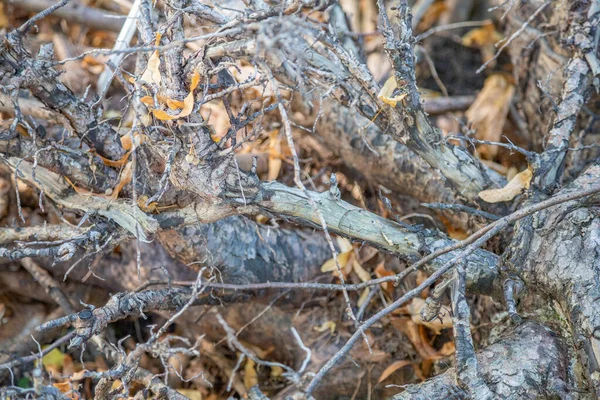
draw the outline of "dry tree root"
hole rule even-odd
[[[0,151],[3,171],[11,185],[12,221],[0,233],[0,255],[9,266],[18,261],[47,293],[39,299],[58,304],[66,315],[38,326],[40,332],[63,331],[53,344],[33,354],[3,358],[0,369],[24,368],[67,341],[71,350],[91,345],[111,363],[106,371],[81,371],[78,378],[95,382],[97,399],[134,395],[179,399],[184,397],[167,385],[174,376],[186,380],[170,363],[199,357],[204,352],[221,371],[211,378],[227,378],[220,391],[264,400],[266,384],[258,381],[257,365],[284,380],[284,386],[268,392],[275,398],[320,396],[327,391],[324,382],[360,342],[373,360],[385,345],[371,335],[387,326],[408,302],[435,286],[421,314],[425,321],[439,320],[445,293],[450,287],[456,367],[408,388],[392,398],[600,398],[600,170],[591,132],[598,118],[593,99],[598,95],[600,8],[595,2],[535,2],[517,6],[513,0],[502,3],[508,37],[480,69],[497,62],[505,49],[513,60],[518,95],[513,116],[529,133],[530,150],[504,143],[526,157],[530,179],[496,204],[484,201],[483,190],[507,191],[516,184],[482,163],[470,146],[491,142],[463,136],[444,137],[430,114],[466,109],[473,100],[472,95],[423,101],[417,83],[416,30],[426,2],[418,2],[415,21],[405,0],[388,10],[382,0],[377,2],[382,48],[392,68],[390,79],[381,87],[365,64],[364,50],[339,3],[325,0],[232,3],[225,7],[212,7],[196,1],[166,0],[157,16],[151,1],[140,0],[130,13],[137,18],[138,44],[118,44],[113,51],[93,51],[56,63],[49,43],[32,55],[28,32],[51,13],[77,22],[93,9],[72,7],[62,0],[5,35],[0,45],[1,112],[13,118],[0,125]],[[271,310],[276,315],[313,308],[316,294],[341,293],[340,341],[329,347],[324,361],[316,354],[319,341],[308,323],[296,329],[292,321],[262,321],[264,327],[281,325],[286,334],[269,337],[280,349],[268,351],[243,340],[245,329]],[[58,66],[96,54],[132,56],[136,66],[109,65],[126,96],[128,110],[117,127],[105,116],[103,87],[98,95],[81,97],[60,81]],[[348,202],[334,173],[327,184],[311,179],[310,157],[298,150],[308,130],[313,153],[337,155],[349,174],[385,191],[373,204]],[[505,304],[514,327],[503,339],[477,352],[470,322],[473,295],[488,295]],[[165,318],[125,351],[122,337],[107,345],[105,336],[118,321],[154,314]],[[402,266],[375,279],[359,263],[362,248],[350,248],[331,234],[378,250],[383,257],[402,259]],[[256,158],[248,168],[240,168],[240,156],[250,143],[268,142],[269,177],[277,176],[285,161],[290,163],[284,183],[260,179]],[[1,396],[61,396],[36,367],[33,371],[34,388],[24,390],[11,382],[0,389]],[[59,281],[67,279],[109,290],[95,305],[72,301]],[[427,227],[405,223],[386,195],[396,202],[418,204],[441,211],[425,215],[434,222]],[[266,307],[236,330],[232,323],[247,303]],[[228,360],[193,330],[198,320],[212,341],[220,334]],[[226,130],[202,111],[210,106],[220,107]],[[466,232],[461,239],[451,239],[441,230],[442,222]],[[461,2],[449,2],[446,20],[459,19]],[[198,37],[189,36],[190,17],[206,25]],[[333,264],[336,282],[320,275],[319,266]],[[153,357],[160,373],[155,374],[140,365]],[[410,288],[413,271],[429,273]],[[429,57],[434,81],[447,93],[440,80]],[[366,360],[364,368],[369,389],[373,380]],[[348,282],[350,268],[363,282]],[[545,19],[554,21],[556,32],[549,31]],[[33,10],[31,2],[22,2],[21,9]],[[327,319],[323,331],[337,324]],[[203,310],[199,317],[191,315],[191,309]],[[119,30],[120,22],[105,28]],[[181,335],[174,327],[187,327]]]

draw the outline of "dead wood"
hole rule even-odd
[[[598,120],[600,9],[595,2],[502,2],[496,23],[505,27],[506,39],[497,45],[485,42],[498,36],[492,23],[455,39],[448,31],[483,25],[464,20],[489,2],[457,1],[443,3],[415,2],[415,20],[407,3],[364,2],[379,19],[367,32],[357,29],[344,6],[330,1],[238,2],[209,5],[194,0],[136,1],[129,15],[137,20],[137,43],[115,43],[113,50],[94,50],[57,62],[50,43],[34,31],[50,15],[80,24],[91,16],[93,29],[121,30],[122,22],[94,8],[64,1],[54,3],[26,1],[14,7],[38,13],[2,37],[0,54],[0,146],[3,206],[0,239],[6,293],[63,309],[43,319],[42,307],[30,307],[44,343],[21,345],[8,338],[1,396],[38,397],[83,393],[75,380],[95,385],[96,399],[122,396],[184,398],[176,389],[191,387],[217,396],[234,394],[251,398],[369,397],[373,394],[395,398],[600,398],[600,243],[598,139],[594,129]],[[456,118],[469,106],[469,119],[484,100],[471,88],[451,97],[435,69],[440,58],[417,43],[415,32],[437,20],[454,24],[429,28],[420,41],[441,34],[466,46],[465,36],[480,37],[481,72],[501,74],[517,95],[501,105],[504,130],[520,129],[526,150],[502,136],[502,144],[480,136]],[[94,71],[100,56],[112,56],[93,95],[79,96],[60,80],[59,65],[73,61]],[[68,351],[78,351],[81,370],[59,383],[48,373],[48,362],[32,363],[69,342]],[[476,352],[478,343],[487,341],[489,329],[475,330],[474,319],[482,326],[499,325],[487,308],[477,306],[483,294],[507,309],[505,323],[512,326],[499,341]],[[444,357],[438,339],[454,347],[454,367],[431,378],[432,364]],[[408,365],[414,370],[402,393],[378,386]],[[390,68],[386,83],[375,80],[368,52],[385,54]],[[86,368],[86,344],[103,354],[106,368]],[[445,96],[424,100],[421,76],[429,76]],[[481,145],[496,146],[504,155],[482,163]],[[32,284],[18,285],[23,267],[42,290],[28,295]],[[80,288],[101,287],[104,295],[87,301]],[[30,389],[14,383],[14,374],[32,380]],[[446,303],[451,303],[452,317],[447,326],[431,328],[444,323]],[[412,354],[396,335],[400,332],[414,345]],[[23,343],[32,325],[11,338]],[[196,362],[197,375],[182,369]],[[126,36],[135,28],[128,22],[121,36]],[[253,153],[267,159],[261,169]],[[420,299],[424,304],[418,313],[411,309]]]

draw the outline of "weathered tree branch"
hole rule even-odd
[[[541,396],[547,398],[555,396],[559,398],[569,398],[569,390],[572,380],[567,361],[568,357],[565,345],[554,332],[532,321],[528,321],[517,327],[512,334],[478,352],[477,357],[482,375],[488,383],[495,399],[537,399]],[[442,374],[428,380],[421,384],[408,386],[405,391],[393,397],[394,400],[410,399],[414,400],[437,399],[475,399],[455,383],[456,371],[452,368]]]

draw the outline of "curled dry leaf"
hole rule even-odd
[[[163,121],[179,119],[190,115],[193,109],[194,105],[194,91],[198,85],[200,80],[200,74],[196,71],[193,72],[189,93],[186,97],[183,102],[183,108],[178,114],[174,115],[169,115],[166,111],[155,109],[151,110],[156,118]],[[171,106],[177,105],[178,107],[182,103],[176,100],[171,100]]]
[[[393,107],[396,107],[397,103],[408,95],[405,93],[394,95],[394,93],[397,88],[397,84],[395,76],[390,76],[392,77],[388,78],[378,95],[378,98],[385,103]]]
[[[382,373],[378,380],[378,383],[381,383],[395,372],[400,369],[406,366],[410,365],[414,367],[413,363],[407,360],[401,360],[393,363],[388,366]]]
[[[158,49],[152,53],[148,61],[146,69],[142,75],[141,80],[147,83],[156,85],[160,85],[161,81],[160,66],[160,61]],[[161,38],[161,34],[157,33],[156,38],[155,46],[159,46]]]
[[[132,178],[132,172],[133,172],[132,168],[133,162],[131,161],[127,163],[123,170],[118,183],[114,188],[111,197],[113,200],[117,199],[120,192],[126,184],[127,185],[131,180]]]
[[[427,302],[423,299],[417,297],[412,300],[407,309],[411,316],[412,321],[416,324],[425,326],[433,331],[438,335],[442,329],[452,328],[452,320],[450,315],[450,309],[444,306],[441,308],[439,317],[429,322],[425,321],[421,318],[421,311]]]
[[[329,320],[317,327],[314,327],[313,330],[320,333],[326,331],[326,330],[330,330],[331,335],[335,332],[336,327],[336,323],[330,320]]]
[[[512,79],[508,74],[498,73],[490,76],[486,79],[483,89],[478,95],[475,101],[467,111],[466,115],[469,121],[477,133],[476,137],[481,140],[497,142],[501,140],[502,132],[509,110],[515,90]],[[482,145],[479,150],[485,158],[493,158],[497,153],[499,147],[492,145]]]
[[[480,198],[489,203],[493,203],[510,201],[523,192],[524,190],[529,188],[532,175],[532,171],[528,168],[518,174],[502,188],[485,190],[479,193]]]

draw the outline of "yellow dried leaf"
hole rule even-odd
[[[140,101],[145,104],[150,106],[154,106],[154,100],[152,96],[144,96],[140,98]]]
[[[482,61],[485,63],[492,60],[496,51],[496,43],[500,42],[503,38],[502,34],[495,30],[493,23],[490,23],[470,31],[464,35],[461,41],[464,46],[478,48],[482,56]],[[495,61],[489,63],[488,68],[495,66]]]
[[[247,390],[258,384],[258,376],[255,367],[255,362],[248,358],[245,364],[244,369],[244,384]]]
[[[336,240],[336,241],[339,247],[341,253],[349,251],[353,249],[351,242],[347,239],[343,237],[337,235]]]
[[[211,134],[216,142],[220,141],[227,133],[231,127],[229,116],[223,102],[215,100],[205,104],[203,104],[200,110],[200,114],[204,120],[211,127]],[[250,149],[251,145],[247,147]]]
[[[397,103],[407,96],[406,92],[398,95],[393,96],[394,92],[397,88],[397,83],[395,77],[391,76],[392,77],[388,78],[378,95],[378,98],[385,103],[393,107],[396,107]]]
[[[487,78],[481,91],[478,95],[474,103],[469,108],[466,113],[467,118],[477,133],[476,137],[481,140],[497,142],[501,140],[503,128],[507,118],[511,102],[515,91],[515,87],[510,76],[502,73],[498,73],[492,75]],[[488,158],[493,158],[497,153],[499,147],[492,145],[484,145],[479,147],[481,153]]]
[[[530,169],[525,169],[525,170],[516,175],[506,186],[500,189],[495,189],[485,190],[479,193],[480,198],[489,203],[493,203],[509,201],[513,199],[518,195],[521,194],[524,189],[528,189],[532,177],[532,173]]]
[[[186,397],[190,400],[202,400],[203,398],[202,393],[200,390],[192,389],[176,389],[176,391]]]
[[[152,202],[146,206],[146,203],[148,199],[148,195],[143,195],[138,197],[137,204],[138,206],[143,212],[148,213],[157,213],[158,211],[157,203],[156,202]]]
[[[185,102],[183,101],[170,99],[166,98],[166,103],[168,107],[172,110],[174,110],[185,107]]]
[[[0,29],[4,28],[9,26],[9,22],[4,9],[4,3],[0,3]]]
[[[336,327],[336,323],[330,320],[323,323],[323,324],[318,327],[315,327],[312,329],[320,333],[321,333],[327,330],[330,330],[330,332],[332,335],[335,331]]]
[[[270,374],[272,378],[276,378],[280,377],[283,373],[283,368],[279,366],[271,366],[270,369],[271,373]]]
[[[490,22],[478,28],[473,29],[469,31],[462,37],[461,42],[464,46],[471,47],[476,47],[480,48],[484,46],[491,45],[492,46],[503,38],[502,34],[495,30],[494,23]]]
[[[64,364],[65,357],[66,355],[59,350],[55,348],[45,355],[44,355],[42,359],[42,363],[44,367],[53,367],[62,368]]]
[[[269,147],[268,170],[268,175],[267,180],[269,181],[276,180],[279,175],[282,165],[282,153],[281,138],[278,130],[270,132],[269,139]]]
[[[194,91],[198,85],[200,80],[200,74],[196,71],[194,71],[191,82],[190,87],[190,92],[186,97],[183,102],[183,108],[178,115],[170,115],[162,110],[151,110],[156,118],[163,121],[172,120],[185,117],[189,115],[192,112],[194,104]]]
[[[343,269],[346,265],[348,263],[349,259],[353,252],[353,250],[351,250],[338,254],[337,258],[340,268]],[[337,273],[337,268],[336,263],[334,258],[331,258],[324,263],[321,267],[321,272],[331,272],[333,271]]]
[[[122,135],[120,139],[123,149],[127,150],[131,150],[132,148],[132,140],[131,135],[127,134],[123,136]]]
[[[77,385],[75,385],[71,382],[67,381],[65,382],[55,383],[51,384],[56,388],[63,394],[63,398],[65,398],[73,400],[79,400],[80,398],[79,394],[75,391],[77,387]]]
[[[382,373],[379,379],[378,378],[378,383],[382,382],[390,376],[396,371],[399,369],[412,364],[413,363],[407,360],[401,360],[393,363],[386,368]]]
[[[421,298],[414,298],[411,302],[407,307],[408,312],[411,316],[412,321],[416,324],[425,326],[433,331],[437,334],[443,329],[449,328],[453,327],[450,310],[443,305],[440,311],[440,315],[441,319],[437,318],[429,322],[422,320],[421,315],[421,311],[426,304],[425,300]]]
[[[370,274],[360,265],[356,259],[355,258],[353,261],[353,269],[354,271],[361,280],[362,282],[366,282],[370,280],[371,278]]]
[[[147,67],[142,75],[141,80],[147,83],[151,84],[160,85],[161,81],[161,76],[159,68],[160,64],[159,52],[156,49],[152,54],[148,60]],[[155,45],[158,46],[160,42],[161,35],[157,32]]]
[[[357,302],[357,307],[362,307],[362,306],[366,301],[368,297],[370,292],[370,288],[365,288],[361,294]]]
[[[160,60],[158,51],[153,52],[148,61],[146,69],[142,75],[141,80],[146,83],[160,85],[161,81],[161,75],[159,70],[160,64]]]

